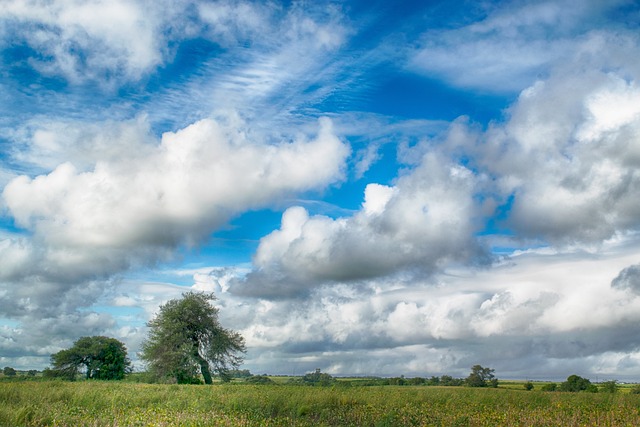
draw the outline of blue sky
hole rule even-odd
[[[640,60],[640,9],[634,1],[376,2],[290,2],[99,0],[5,0],[0,15],[0,365],[26,369],[47,367],[49,356],[84,335],[110,335],[125,342],[134,360],[146,333],[145,324],[163,303],[191,289],[216,292],[223,325],[243,333],[249,347],[244,367],[256,373],[288,374],[322,369],[335,375],[466,375],[473,364],[493,367],[499,377],[561,379],[573,373],[604,379],[640,380],[640,237]]]

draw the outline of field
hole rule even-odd
[[[484,389],[461,387],[390,386],[361,387],[357,386],[314,387],[295,385],[265,385],[231,384],[208,386],[135,384],[131,383],[97,382],[24,381],[0,383],[0,426],[506,426],[640,426],[640,395],[625,393],[607,394],[544,392],[504,388]]]

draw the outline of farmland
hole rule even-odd
[[[590,426],[640,426],[640,395],[627,393],[572,393],[532,391],[512,388],[428,387],[422,386],[360,386],[336,385],[332,387],[316,387],[284,384],[256,385],[237,383],[210,386],[145,384],[90,381],[71,382],[51,381],[23,381],[0,383],[0,426],[328,426]]]

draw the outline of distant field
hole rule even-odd
[[[341,426],[640,426],[640,396],[626,393],[606,394],[543,392],[500,388],[496,389],[478,389],[462,387],[390,386],[374,387],[315,387],[295,385],[262,385],[232,384],[208,386],[134,384],[130,383],[33,381],[29,382],[8,382],[0,384],[0,426]]]

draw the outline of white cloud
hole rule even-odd
[[[285,61],[290,73],[312,60],[306,48],[317,50],[334,49],[343,42],[345,30],[339,23],[341,12],[337,7],[323,7],[306,10],[294,4],[287,10],[276,4],[261,4],[239,1],[220,1],[184,0],[177,1],[123,0],[52,0],[6,0],[0,13],[0,22],[3,26],[0,46],[23,43],[34,51],[28,53],[28,64],[42,74],[62,77],[73,84],[96,83],[100,85],[115,88],[123,84],[141,81],[174,56],[177,43],[193,38],[203,37],[226,48],[236,48],[249,43],[281,52],[262,64],[258,61],[243,73],[236,71],[234,81],[230,79],[229,84],[243,86],[250,80],[252,90],[260,91],[273,85],[275,74],[282,75]],[[300,55],[308,60],[287,62],[293,55]]]
[[[4,240],[1,245],[4,280],[3,287],[10,293],[9,300],[24,291],[29,295],[50,294],[44,288],[49,287],[62,299],[76,294],[85,281],[108,278],[133,266],[148,265],[170,257],[178,245],[199,243],[233,216],[252,208],[264,207],[284,197],[308,190],[319,189],[343,178],[343,166],[350,149],[333,134],[330,120],[323,119],[315,139],[300,136],[297,140],[269,144],[259,140],[247,140],[245,129],[230,127],[212,120],[203,120],[175,133],[166,133],[158,145],[125,144],[131,134],[138,135],[137,131],[111,133],[126,141],[115,141],[110,149],[121,150],[118,156],[104,156],[100,134],[70,132],[71,136],[82,135],[95,136],[97,144],[82,143],[95,148],[95,166],[84,171],[67,162],[55,168],[51,173],[33,178],[21,175],[6,186],[3,193],[4,204],[19,226],[28,230],[32,236]],[[22,308],[30,313],[48,302],[38,296],[31,301],[35,309]],[[64,304],[54,309],[72,309],[77,306]],[[16,284],[34,282],[26,289]]]
[[[516,255],[491,269],[476,271],[456,269],[426,280],[416,280],[412,284],[392,279],[372,279],[356,284],[327,284],[313,288],[309,298],[301,300],[255,300],[249,309],[225,318],[226,324],[240,329],[250,345],[247,367],[257,371],[288,374],[294,365],[300,370],[320,368],[334,374],[438,375],[443,374],[466,375],[471,365],[478,363],[496,368],[499,376],[528,376],[532,378],[563,379],[570,372],[581,372],[590,376],[605,372],[635,377],[631,370],[616,371],[615,364],[623,362],[624,355],[637,353],[636,325],[639,318],[640,299],[634,291],[620,286],[611,288],[612,279],[628,275],[619,272],[637,261],[638,240],[632,236],[627,240],[607,242],[598,253],[586,256],[582,251],[556,252],[530,250]],[[231,312],[242,299],[224,291],[220,296],[225,306],[222,314]]]
[[[537,237],[556,244],[577,243],[598,243],[620,232],[638,229],[640,211],[635,201],[640,193],[640,180],[635,172],[640,162],[640,116],[633,101],[638,97],[636,82],[640,77],[640,66],[633,63],[620,67],[616,72],[608,70],[621,49],[631,56],[639,54],[637,47],[630,44],[628,38],[605,38],[600,50],[587,56],[580,55],[562,70],[522,92],[518,100],[510,109],[507,123],[494,125],[484,137],[486,143],[480,146],[478,158],[489,173],[495,176],[500,190],[514,198],[505,223],[523,237]]]
[[[471,263],[486,262],[489,258],[473,236],[480,216],[479,207],[474,198],[479,178],[462,166],[449,163],[447,159],[431,152],[423,157],[422,163],[409,173],[398,178],[393,188],[370,183],[365,192],[365,200],[361,210],[350,217],[334,219],[322,216],[310,217],[304,208],[292,207],[283,214],[281,228],[262,239],[254,258],[255,271],[247,275],[245,280],[232,284],[232,291],[244,295],[280,297],[298,296],[307,293],[310,288],[326,281],[351,281],[389,275],[405,275],[409,277],[432,273],[451,263]]]
[[[579,48],[583,36],[602,22],[602,16],[621,2],[582,1],[565,0],[537,2],[512,1],[495,8],[487,7],[485,19],[457,28],[438,29],[427,31],[423,36],[422,43],[408,64],[411,70],[436,76],[456,86],[495,92],[518,92],[541,77],[547,76],[554,67],[563,62]]]
[[[30,61],[35,68],[47,74],[61,74],[72,82],[77,83],[88,80],[111,79],[114,75],[128,80],[137,79],[161,63],[163,59],[162,23],[145,6],[144,2],[90,0],[92,1],[58,0],[49,3],[38,0],[9,0],[4,2],[0,18],[9,26],[27,26],[31,31],[14,33],[13,37],[24,36],[27,44],[41,54],[40,58],[33,56]]]

